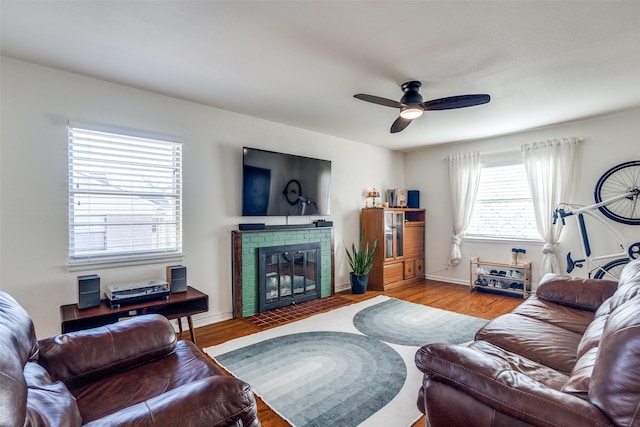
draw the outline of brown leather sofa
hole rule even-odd
[[[474,342],[469,347],[444,344],[425,345],[416,353],[416,366],[425,374],[417,405],[432,426],[640,426],[640,258],[626,265],[618,283],[604,280],[571,278],[557,275],[545,275],[535,293],[510,313],[497,317],[476,333]]]
[[[0,426],[152,426],[259,426],[254,395],[249,385],[235,378],[224,375],[189,341],[177,341],[171,322],[159,315],[146,315],[103,327],[65,334],[37,341],[31,319],[22,307],[9,295],[0,291]]]

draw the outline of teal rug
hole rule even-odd
[[[235,376],[248,382],[270,407],[296,427],[329,426],[410,426],[421,416],[415,404],[422,377],[414,363],[414,354],[421,345],[433,342],[465,343],[472,340],[476,330],[486,324],[485,320],[381,296],[372,299],[204,349],[213,358]]]

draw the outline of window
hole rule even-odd
[[[127,261],[180,255],[182,243],[181,231],[182,219],[181,197],[182,191],[181,144],[176,142],[117,134],[69,126],[69,264],[93,263],[123,260]]]
[[[532,201],[524,167],[522,162],[503,164],[486,164],[482,165],[477,199],[471,221],[465,236],[470,237],[500,239],[541,240],[537,230]]]

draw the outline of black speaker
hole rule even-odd
[[[418,208],[420,207],[419,196],[420,192],[416,190],[409,190],[408,193],[408,200],[407,207],[410,208]]]
[[[172,293],[187,292],[187,272],[186,267],[179,265],[173,266],[166,266],[166,281],[169,283],[171,292]]]
[[[96,307],[100,305],[100,278],[96,275],[77,276],[78,292],[78,309],[84,309],[92,307]]]
[[[240,224],[239,225],[239,230],[243,231],[252,230],[263,230],[267,227],[265,223],[242,223]]]

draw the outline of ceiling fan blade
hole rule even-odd
[[[391,100],[389,99],[371,95],[363,94],[357,94],[353,96],[358,99],[376,104],[396,108],[400,108],[404,105],[399,102]]]
[[[413,120],[411,119],[405,119],[401,117],[398,117],[394,122],[391,127],[390,132],[392,133],[396,133],[400,132],[406,128]]]
[[[488,103],[491,97],[487,94],[474,94],[472,95],[463,95],[443,98],[427,101],[422,103],[425,110],[442,110],[462,108]]]

